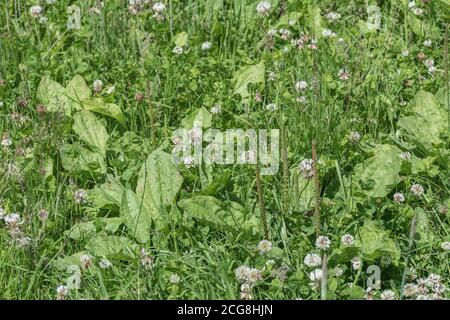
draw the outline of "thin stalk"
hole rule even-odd
[[[408,250],[408,255],[406,256],[405,263],[404,271],[402,277],[400,292],[400,299],[403,299],[405,282],[406,282],[406,275],[408,270],[409,258],[409,254],[413,246],[414,242],[414,237],[416,232],[417,220],[417,214],[415,214],[411,222],[411,226],[409,239]]]
[[[260,174],[260,169],[259,164],[257,161],[256,168],[256,184],[258,197],[258,201],[260,210],[261,219],[262,227],[263,227],[264,239],[268,240],[269,239],[269,235],[267,223],[267,219],[265,209],[265,204],[264,197],[262,189]]]
[[[314,139],[312,142],[312,152],[313,170],[314,174],[315,190],[315,207],[314,212],[315,220],[316,232],[316,236],[320,235],[321,224],[320,217],[320,206],[321,202],[320,195],[320,180],[319,173],[317,165],[317,156],[316,143]]]

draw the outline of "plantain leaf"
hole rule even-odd
[[[93,150],[97,152],[104,157],[106,153],[106,146],[109,136],[105,127],[101,123],[91,112],[87,111],[79,111],[74,116],[74,122],[73,129],[80,139],[87,143]]]
[[[124,127],[126,127],[126,121],[124,116],[119,106],[115,104],[105,102],[102,98],[89,98],[88,99],[84,99],[81,103],[84,110],[95,112],[104,115],[108,116],[114,119],[120,123]]]
[[[38,86],[37,91],[37,97],[46,107],[47,111],[52,112],[62,112],[66,115],[70,117],[72,105],[67,95],[64,87],[58,83],[52,80],[48,76],[44,76],[41,80]]]
[[[79,105],[80,101],[81,101],[91,96],[91,91],[89,87],[87,85],[83,77],[79,76],[80,75],[76,75],[67,83],[66,88],[66,94],[71,100],[73,102],[77,105]]]
[[[142,199],[148,208],[159,208],[162,206],[167,206],[172,204],[182,184],[183,180],[172,160],[172,157],[168,154],[160,150],[156,150],[150,154],[141,168],[138,177],[136,192],[139,198]]]
[[[137,241],[141,243],[147,243],[150,239],[150,232],[152,219],[151,218],[151,214],[149,210],[137,196],[132,190],[125,189],[122,196],[122,200],[120,210],[120,214],[124,222],[131,234]]]
[[[233,77],[232,82],[235,83],[234,89],[234,93],[240,95],[243,99],[248,98],[250,94],[248,91],[248,84],[264,83],[265,67],[262,60],[259,64],[255,65],[245,66],[241,68],[235,72]]]

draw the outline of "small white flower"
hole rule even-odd
[[[428,73],[433,74],[436,72],[436,67],[435,66],[431,66],[429,67],[428,68]]]
[[[183,52],[183,48],[179,46],[175,46],[172,51],[174,54],[181,55]]]
[[[257,248],[258,249],[260,254],[262,255],[271,251],[272,247],[272,243],[270,241],[266,240],[262,240],[258,243]]]
[[[411,189],[410,189],[413,194],[418,197],[422,195],[424,192],[424,188],[419,184],[416,183],[412,185]]]
[[[261,271],[255,268],[249,268],[251,269],[247,269],[246,279],[247,281],[248,282],[253,284],[261,280],[262,280],[262,278]]]
[[[101,92],[103,86],[103,82],[100,80],[98,79],[93,82],[93,88],[94,92],[98,93]]]
[[[325,250],[329,248],[331,244],[331,243],[330,239],[326,236],[319,236],[316,240],[315,244],[316,248],[323,250]]]
[[[277,33],[276,29],[270,29],[267,33],[268,36],[270,37],[274,37]]]
[[[159,3],[155,3],[152,8],[153,10],[154,11],[160,14],[163,13],[166,7],[165,8],[165,4],[158,2]]]
[[[80,257],[80,262],[83,269],[89,269],[92,265],[92,259],[90,255],[85,254]]]
[[[278,108],[276,104],[274,103],[270,103],[266,105],[266,110],[271,111],[272,111],[272,112],[277,110]]]
[[[276,80],[276,76],[275,72],[271,71],[270,73],[269,71],[268,77],[268,81],[274,81]]]
[[[0,220],[4,219],[5,215],[6,215],[6,211],[2,208],[0,206]]]
[[[49,214],[47,210],[43,209],[38,212],[38,217],[40,221],[46,221],[48,218]]]
[[[357,131],[354,131],[350,132],[350,133],[348,138],[350,143],[352,144],[356,144],[360,141],[361,137],[360,135]]]
[[[306,255],[304,259],[304,264],[309,267],[316,267],[321,265],[322,261],[321,257],[319,255],[312,253],[310,253]]]
[[[39,18],[39,23],[42,24],[47,24],[48,20],[48,18],[44,16],[43,16]]]
[[[312,159],[305,159],[303,160],[302,160],[299,166],[299,170],[303,173],[304,177],[308,179],[313,177],[314,175],[314,164]]]
[[[401,53],[403,57],[405,57],[409,56],[409,50],[407,49],[404,50],[403,49]]]
[[[306,81],[302,80],[295,83],[295,89],[298,91],[303,91],[307,89],[308,87],[308,83]]]
[[[240,282],[244,282],[246,281],[249,268],[246,266],[241,266],[235,269],[235,273],[236,279]]]
[[[7,147],[11,146],[12,142],[12,140],[8,138],[3,138],[1,142],[1,145],[6,148],[9,148]]]
[[[415,7],[417,8],[413,8],[412,11],[415,15],[419,16],[423,14],[424,10],[421,8]]]
[[[335,267],[334,269],[334,273],[336,277],[338,277],[342,276],[343,272],[342,268],[338,267]]]
[[[354,238],[353,236],[349,234],[346,234],[341,237],[341,241],[342,245],[348,247],[348,246],[352,246],[354,242]]]
[[[350,76],[350,72],[344,68],[341,68],[338,72],[338,76],[340,80],[345,81],[349,80]]]
[[[359,270],[361,268],[362,264],[362,259],[359,257],[353,257],[355,258],[351,259],[352,267],[355,270]]]
[[[303,104],[307,103],[307,100],[306,96],[299,96],[301,97],[297,97],[296,101]]]
[[[271,4],[269,2],[265,1],[262,1],[257,4],[256,9],[259,15],[260,14],[262,16],[266,16],[268,15],[271,8]]]
[[[169,278],[169,282],[172,284],[178,284],[180,280],[180,277],[176,274],[171,274]]]
[[[309,276],[310,280],[314,282],[318,282],[322,279],[323,275],[323,273],[321,269],[315,269],[314,271],[310,272]]]
[[[408,4],[408,8],[411,9],[415,7],[416,6],[415,1],[410,1]]]
[[[394,291],[390,290],[384,290],[381,294],[381,299],[384,300],[394,300],[396,299],[396,295]]]
[[[220,105],[216,105],[212,107],[210,111],[212,113],[210,114],[216,115],[221,114],[222,110],[221,111],[221,107]]]
[[[335,37],[336,35],[336,33],[335,33],[329,29],[324,29],[322,32],[322,36],[327,37]]]
[[[201,48],[201,49],[205,51],[210,49],[212,47],[212,43],[208,41],[206,41],[202,43]]]
[[[108,259],[104,258],[99,262],[99,265],[102,270],[103,269],[107,269],[111,267],[112,265],[112,264]]]
[[[184,158],[183,162],[186,167],[187,168],[191,168],[195,166],[195,160],[192,156],[188,156]]]
[[[445,241],[447,242],[443,242],[441,245],[441,247],[443,250],[450,251],[450,241]]]
[[[397,203],[401,203],[405,201],[405,198],[403,194],[399,192],[398,192],[393,195],[393,200]]]
[[[430,47],[432,45],[432,41],[429,39],[428,39],[424,41],[423,44],[425,47]]]
[[[57,300],[64,300],[67,295],[69,292],[69,288],[67,286],[61,285],[62,286],[58,286],[56,290],[57,294]]]
[[[325,18],[330,21],[336,21],[341,18],[341,14],[340,14],[336,12],[327,12],[329,13],[325,14]]]
[[[281,38],[284,40],[288,40],[290,36],[291,33],[290,30],[282,28],[279,31],[281,35]]]
[[[430,67],[434,66],[434,60],[429,58],[424,61],[424,65],[429,68]]]
[[[403,152],[400,153],[400,158],[405,161],[409,161],[411,158],[411,153],[407,151]]]
[[[405,297],[411,297],[415,296],[418,292],[418,286],[414,284],[410,283],[411,284],[406,284],[404,287],[403,293]]]
[[[38,5],[35,5],[30,8],[30,14],[33,18],[37,18],[38,17],[42,14],[43,10],[43,8],[42,7]]]
[[[87,194],[85,190],[83,189],[79,189],[75,191],[74,196],[74,200],[76,204],[80,204],[81,205],[86,203],[87,201]]]

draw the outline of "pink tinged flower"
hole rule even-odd
[[[256,7],[256,11],[262,16],[268,16],[271,8],[271,4],[269,2],[265,1],[262,1],[258,3]]]
[[[417,197],[421,196],[424,192],[424,188],[419,184],[416,183],[412,185],[411,189],[410,189],[413,194]]]
[[[319,236],[316,240],[315,244],[317,249],[325,250],[329,248],[331,244],[331,240],[326,236]]]
[[[350,78],[350,72],[344,68],[341,68],[338,72],[338,76],[340,80],[345,81],[349,80]]]
[[[405,201],[405,198],[403,194],[399,192],[398,192],[394,194],[393,197],[394,202],[399,203],[401,203]]]
[[[308,179],[314,177],[314,173],[313,160],[311,159],[305,159],[303,160],[302,160],[299,166],[299,170],[302,172],[304,177]]]
[[[354,242],[354,238],[353,236],[349,234],[346,234],[341,237],[341,241],[342,245],[348,247],[348,246],[352,246]]]

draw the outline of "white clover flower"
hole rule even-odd
[[[74,195],[74,199],[75,203],[81,205],[86,203],[87,201],[87,192],[83,189],[79,189],[75,191]]]
[[[107,259],[106,258],[102,258],[99,263],[100,268],[103,269],[108,269],[108,268],[112,267],[112,263]]]
[[[414,284],[410,283],[405,285],[403,291],[403,295],[406,297],[411,297],[415,296],[418,292],[418,286]]]
[[[339,267],[335,267],[334,269],[334,273],[336,277],[339,277],[343,275],[343,269]]]
[[[428,73],[433,74],[436,72],[436,67],[435,66],[431,66],[429,67],[428,68]]]
[[[103,83],[101,80],[98,79],[93,82],[93,88],[94,92],[98,93],[102,91]]]
[[[385,290],[381,293],[380,297],[381,295],[381,300],[394,300],[396,299],[396,295],[394,291],[390,290]]]
[[[255,283],[261,280],[262,280],[262,278],[261,271],[255,268],[251,268],[247,270],[246,278],[247,282],[254,284]]]
[[[191,168],[195,166],[195,160],[192,156],[188,156],[183,159],[183,162],[186,167],[187,168]]]
[[[183,52],[183,48],[179,46],[175,46],[172,51],[174,54],[181,55]]]
[[[288,40],[290,36],[291,33],[290,30],[283,28],[282,27],[279,31],[281,35],[281,38],[284,40]]]
[[[178,284],[180,280],[180,277],[176,274],[171,274],[169,278],[169,282],[172,284]]]
[[[421,196],[424,192],[424,188],[419,184],[415,183],[416,184],[413,184],[410,190],[413,194],[417,197]]]
[[[256,11],[262,16],[268,16],[269,12],[271,8],[271,4],[269,2],[265,1],[262,1],[258,3],[256,7]]]
[[[325,250],[329,248],[331,244],[331,243],[330,239],[326,236],[318,236],[315,243],[316,248],[323,250]]]
[[[307,89],[308,87],[308,83],[306,81],[302,80],[295,83],[295,89],[298,91],[303,91]]]
[[[403,57],[405,57],[409,56],[409,50],[407,49],[404,50],[403,49],[401,53]]]
[[[310,272],[309,276],[310,280],[314,282],[318,282],[322,279],[323,275],[323,270],[318,268],[311,272]]]
[[[258,243],[257,248],[258,249],[260,254],[262,255],[271,251],[272,247],[272,243],[270,241],[266,240],[262,240]]]
[[[30,8],[30,14],[33,18],[37,18],[38,17],[42,14],[43,10],[43,8],[42,7],[38,5],[35,5]]]
[[[68,286],[62,285],[60,286],[58,286],[56,290],[57,294],[57,300],[64,300],[68,293],[69,293],[69,289]]]
[[[14,213],[4,216],[4,220],[6,224],[9,228],[17,228],[20,224],[24,223],[23,222],[19,214],[17,213]]]
[[[335,37],[336,35],[337,34],[329,29],[324,29],[322,32],[322,36],[327,37]]]
[[[357,131],[354,131],[350,132],[350,133],[348,138],[350,143],[352,144],[356,144],[360,141],[361,137],[361,136]]]
[[[411,153],[407,151],[403,152],[400,153],[400,158],[405,161],[409,161],[411,158]]]
[[[352,246],[354,242],[354,238],[353,236],[349,234],[346,234],[341,237],[341,241],[342,245],[348,247],[348,246]]]
[[[40,221],[46,221],[48,218],[49,214],[47,210],[43,209],[38,212],[38,217]]]
[[[306,255],[304,259],[304,264],[309,267],[316,267],[321,265],[322,261],[321,257],[318,254],[310,253]]]
[[[355,270],[359,270],[361,268],[362,264],[362,259],[359,257],[353,257],[355,258],[351,259],[352,267]]]
[[[153,10],[154,11],[160,14],[163,13],[166,7],[165,4],[164,4],[160,2],[156,3],[155,3],[152,8]]]
[[[329,12],[325,14],[325,18],[330,21],[333,22],[339,20],[341,18],[341,14],[340,14],[336,12]]]
[[[341,81],[346,81],[350,79],[350,72],[344,68],[341,68],[338,72],[338,76]]]
[[[90,255],[86,254],[85,254],[80,257],[80,262],[83,269],[89,269],[92,265],[92,257]]]
[[[201,48],[204,51],[208,50],[212,47],[212,43],[208,41],[206,41],[202,43]]]
[[[424,61],[424,65],[429,68],[430,67],[434,66],[434,60],[429,58],[428,58]]]
[[[296,101],[303,104],[307,103],[307,100],[306,96],[299,96],[301,97],[297,97]]]
[[[408,4],[408,8],[411,9],[415,7],[416,7],[415,1],[410,1]]]
[[[270,103],[266,105],[266,110],[271,111],[272,111],[272,112],[277,110],[278,108],[276,104],[274,103]]]
[[[308,179],[313,177],[314,175],[314,168],[313,164],[314,164],[312,159],[305,159],[303,160],[302,160],[299,166],[299,170],[303,173],[304,177]]]
[[[269,37],[273,37],[277,34],[277,30],[275,29],[270,29],[267,33],[267,34]]]
[[[149,252],[147,252],[143,247],[140,251],[140,259],[141,265],[147,270],[152,270],[155,264],[155,258],[152,256],[151,256]]]
[[[221,114],[222,110],[221,111],[221,107],[220,105],[216,105],[212,107],[210,111],[212,113],[210,114],[217,115]]]
[[[276,80],[276,76],[275,72],[271,71],[270,73],[269,71],[268,77],[268,81],[274,81]]]
[[[423,44],[425,47],[431,47],[432,43],[433,42],[429,39],[428,39],[424,41]]]
[[[3,138],[1,141],[1,145],[6,148],[7,148],[12,145],[12,140],[8,138]]]
[[[421,8],[415,7],[417,8],[413,8],[412,11],[415,15],[420,16],[423,14],[424,10]]]
[[[48,20],[48,18],[44,16],[42,16],[43,17],[40,17],[38,22],[40,23],[38,24],[47,24]]]
[[[447,242],[443,242],[441,245],[441,247],[443,250],[450,251],[450,241],[445,241]]]
[[[247,266],[241,266],[235,269],[235,273],[236,279],[240,282],[245,282],[247,278],[247,276],[249,269]]]
[[[393,197],[394,202],[399,203],[401,203],[405,201],[405,198],[403,194],[399,192],[398,192],[394,194]]]
[[[315,38],[311,39],[309,45],[308,43],[308,48],[312,50],[316,50],[318,49],[317,40],[318,39],[313,39]]]

